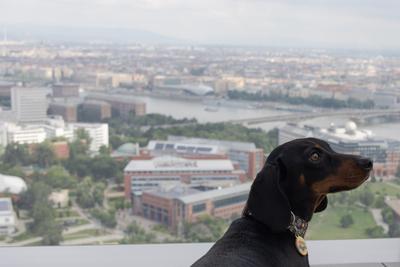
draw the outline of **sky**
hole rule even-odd
[[[87,27],[126,28],[147,31],[178,39],[201,44],[219,44],[234,45],[312,47],[366,49],[381,49],[400,50],[400,1],[396,0],[244,0],[0,0],[0,27],[6,25],[33,25]]]

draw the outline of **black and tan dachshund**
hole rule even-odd
[[[294,140],[279,146],[270,154],[263,168],[258,174],[252,185],[242,217],[233,222],[225,234],[205,255],[192,265],[192,267],[282,267],[296,267],[309,266],[306,246],[303,238],[309,222],[315,212],[322,212],[328,205],[327,194],[356,188],[368,179],[373,166],[372,160],[358,156],[335,153],[325,141],[313,138]]]

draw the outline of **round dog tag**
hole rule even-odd
[[[297,236],[295,241],[295,245],[297,250],[300,254],[300,255],[305,256],[308,254],[308,251],[305,240],[300,236]]]

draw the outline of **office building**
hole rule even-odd
[[[130,96],[124,95],[116,95],[97,93],[91,93],[86,96],[86,100],[92,100],[105,101],[111,105],[112,111],[115,116],[120,116],[125,118],[129,117],[132,113],[138,116],[142,116],[146,114],[146,104]]]
[[[62,116],[63,119],[67,122],[76,122],[77,120],[77,104],[73,103],[61,103],[53,102],[49,104],[49,115],[55,115]]]
[[[182,143],[196,145],[204,145],[210,148],[214,146],[218,147],[218,151],[224,151],[228,157],[232,162],[237,162],[241,169],[245,171],[249,179],[254,179],[257,174],[264,164],[265,158],[263,149],[257,148],[254,143],[244,142],[228,141],[211,139],[199,138],[190,138],[182,136],[168,136],[168,142],[172,145],[175,143]]]
[[[16,118],[18,122],[23,123],[41,122],[45,120],[47,115],[48,102],[46,96],[48,91],[44,88],[20,87],[13,87],[11,90],[11,103],[13,112],[16,114]]]
[[[156,188],[160,185],[179,185],[182,183],[194,185],[201,185],[213,187],[224,187],[243,182],[246,179],[244,171],[235,168],[232,162],[228,159],[188,159],[170,156],[162,156],[153,158],[140,158],[131,160],[124,169],[125,191],[125,196],[129,199],[135,194],[139,195],[144,191]]]
[[[229,219],[236,218],[240,216],[247,200],[250,189],[251,183],[245,183],[220,189],[215,189],[203,191],[192,187],[180,185],[172,187],[159,187],[150,191],[143,192],[141,202],[135,207],[134,212],[148,219],[167,225],[171,230],[179,232],[184,223],[192,223],[197,221],[200,216],[207,215],[225,219]]]
[[[103,120],[111,117],[111,105],[108,103],[104,101],[92,100],[87,100],[81,104],[80,107],[80,116],[84,117],[79,119],[85,121],[99,122]]]

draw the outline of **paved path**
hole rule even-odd
[[[381,209],[370,209],[370,210],[377,225],[382,227],[384,229],[384,233],[388,233],[389,228],[388,224],[385,223],[381,214]]]
[[[71,234],[85,230],[94,229],[101,229],[96,226],[97,225],[91,224],[87,224],[79,226],[68,228],[68,229],[63,231],[63,235],[67,234]]]

